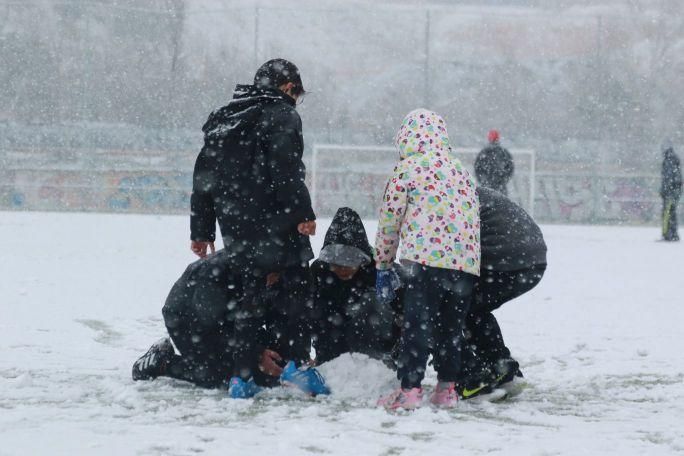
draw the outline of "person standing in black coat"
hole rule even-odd
[[[379,359],[391,351],[394,342],[393,337],[398,338],[400,330],[399,326],[394,324],[394,314],[398,311],[399,303],[398,298],[389,303],[378,302],[376,295],[376,272],[372,249],[368,241],[366,232],[358,213],[347,207],[338,209],[326,234],[320,256],[312,265],[315,292],[314,303],[310,318],[314,336],[314,347],[316,351],[316,364],[324,363],[344,353],[359,352]]]
[[[305,184],[305,168],[302,161],[303,141],[301,120],[295,108],[297,99],[303,94],[304,90],[297,66],[285,60],[275,59],[264,64],[256,73],[253,85],[237,85],[231,103],[211,113],[203,128],[205,143],[195,163],[191,201],[191,249],[202,258],[215,240],[215,225],[218,220],[225,247],[234,261],[263,273],[300,265],[312,259],[313,255],[307,235],[315,234],[315,218],[308,190]]]
[[[668,241],[679,241],[676,210],[682,191],[682,175],[680,161],[679,157],[675,153],[672,144],[667,140],[662,147],[664,157],[663,161],[661,174],[662,178],[661,184],[660,195],[663,200],[662,231],[663,240]]]
[[[479,186],[487,187],[496,190],[504,195],[508,194],[507,189],[507,185],[513,174],[514,170],[514,165],[512,157],[509,151],[501,146],[499,142],[499,134],[497,130],[491,130],[488,135],[489,144],[478,153],[474,165],[475,172]]]
[[[516,376],[521,376],[518,362],[514,360],[504,342],[501,330],[492,312],[501,306],[534,288],[541,281],[547,266],[547,248],[540,228],[524,210],[501,193],[485,187],[479,187],[481,228],[480,232],[482,257],[481,276],[475,287],[475,297],[466,320],[466,335],[468,350],[464,352],[465,366],[458,393],[464,398],[490,391],[493,387],[511,380]]]
[[[253,347],[249,342],[258,330],[261,316],[268,311],[259,295],[265,286],[279,282],[290,293],[279,304],[290,320],[302,319],[306,307],[311,305],[311,280],[308,262],[313,256],[308,236],[315,234],[316,223],[309,193],[305,183],[305,168],[302,161],[303,141],[301,120],[295,109],[297,99],[305,92],[297,66],[287,60],[273,59],[261,66],[255,76],[253,85],[238,85],[230,103],[212,113],[203,127],[204,145],[195,163],[191,201],[191,250],[202,258],[213,248],[216,220],[219,225],[228,262],[232,270],[241,272],[242,293],[236,305],[239,310],[235,315],[234,329],[238,344],[234,368],[235,374],[246,380],[251,376],[250,361],[253,357]],[[292,334],[293,360],[300,364],[308,360],[310,341],[306,332]]]

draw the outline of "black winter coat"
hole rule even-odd
[[[497,143],[493,143],[480,151],[475,160],[474,167],[478,183],[481,186],[488,187],[498,191],[507,196],[507,184],[514,172],[514,165],[512,157],[509,151],[501,146]]]
[[[228,349],[231,343],[236,315],[240,310],[240,303],[245,277],[235,273],[230,267],[229,253],[222,249],[217,252],[190,264],[171,288],[162,310],[165,323],[170,333],[176,329],[192,334],[210,334],[214,337],[221,336],[225,342],[224,349]],[[273,339],[262,326],[254,335],[254,343],[259,352]],[[253,305],[267,307],[276,295],[276,290],[255,296]],[[282,321],[287,321],[288,315],[281,315]]]
[[[671,147],[665,151],[661,174],[662,178],[660,195],[665,198],[679,199],[682,192],[682,176],[680,160]]]
[[[547,248],[540,228],[528,214],[525,210],[497,191],[484,187],[478,187],[478,193],[480,201],[480,214],[481,264],[481,268],[497,271],[512,271],[524,269],[537,265],[545,265]]]
[[[188,266],[180,278],[172,286],[162,310],[166,324],[170,329],[179,326],[192,326],[199,330],[203,328],[207,330],[223,326],[231,319],[229,309],[235,309],[240,288],[239,279],[229,270],[227,260],[228,254],[224,249],[203,259],[196,261]]]
[[[196,161],[193,177],[193,190],[191,198],[191,239],[198,241],[213,241],[215,237],[215,224],[218,219],[224,244],[233,264],[258,270],[265,273],[303,264],[313,257],[309,239],[297,232],[297,224],[315,219],[308,190],[305,184],[305,168],[302,161],[303,143],[301,119],[295,109],[294,100],[278,89],[238,85],[232,101],[226,106],[212,113],[204,126],[205,144]]]
[[[376,296],[376,270],[371,247],[368,242],[367,235],[360,218],[356,212],[348,208],[341,208],[337,212],[326,234],[322,251],[331,246],[337,247],[327,252],[332,255],[339,255],[340,259],[336,261],[334,257],[329,258],[337,264],[343,264],[346,259],[355,257],[352,251],[357,251],[367,258],[368,262],[362,266],[350,280],[341,280],[330,268],[330,263],[319,259],[312,264],[311,268],[315,286],[314,306],[309,317],[314,335],[318,363],[322,363],[346,352],[360,352],[372,355],[387,351],[391,348],[392,332],[400,332],[399,327],[393,327],[394,315],[401,309],[398,298],[389,306],[383,306],[378,303]]]

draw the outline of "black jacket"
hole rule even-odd
[[[171,333],[173,329],[201,334],[211,334],[215,337],[224,337],[226,347],[230,346],[236,314],[242,310],[241,299],[244,293],[245,280],[250,280],[249,286],[253,288],[257,278],[247,277],[232,269],[227,251],[223,249],[217,252],[190,264],[172,287],[162,309],[165,324]],[[269,312],[267,317],[262,318],[264,325],[254,335],[254,345],[259,352],[273,340],[273,336],[265,329],[272,325],[269,319],[277,318],[283,325],[292,319],[285,313]],[[263,292],[256,295],[249,305],[272,309],[274,302],[285,301],[278,296],[282,291],[282,287],[274,286],[267,290],[264,283]]]
[[[506,271],[512,271],[529,268],[535,265],[546,264],[546,256],[547,248],[540,228],[528,214],[522,208],[500,193],[485,187],[478,187],[478,193],[480,201],[480,212],[481,266],[483,270]]]
[[[665,198],[670,198],[677,199],[681,196],[682,190],[682,175],[680,161],[672,148],[668,148],[664,153],[664,159],[662,165],[662,170],[661,174],[662,178],[660,195]]]
[[[303,143],[301,120],[295,109],[295,101],[278,89],[238,85],[232,101],[226,106],[212,113],[204,126],[205,144],[196,161],[193,177],[193,190],[191,198],[191,240],[213,241],[215,237],[215,224],[218,219],[225,247],[235,264],[269,272],[308,262],[313,256],[308,237],[299,234],[296,227],[299,223],[315,219],[308,190],[305,184],[305,168],[302,161]]]
[[[507,184],[512,176],[514,170],[514,166],[512,157],[508,150],[502,147],[497,143],[493,143],[480,151],[475,160],[474,167],[478,183],[481,186],[488,187],[496,190],[507,196]]]
[[[188,266],[182,275],[174,284],[169,293],[162,310],[166,324],[172,328],[180,325],[186,327],[191,325],[199,329],[204,328],[208,330],[224,325],[230,319],[229,308],[235,308],[240,288],[239,278],[230,272],[227,260],[228,254],[224,249],[204,259],[196,261]]]
[[[376,270],[371,247],[368,242],[367,235],[360,218],[357,213],[348,208],[341,208],[337,212],[326,234],[322,252],[332,246],[344,246],[359,252],[368,260],[350,280],[341,280],[330,268],[330,263],[319,259],[312,264],[311,270],[314,278],[315,290],[314,305],[310,317],[318,363],[322,363],[346,352],[361,352],[371,355],[391,349],[392,332],[399,329],[392,327],[394,313],[399,310],[398,298],[392,305],[383,307],[376,300]],[[343,264],[347,259],[355,257],[349,250],[339,249],[329,250],[334,255],[341,255],[340,261],[330,258],[335,264]]]

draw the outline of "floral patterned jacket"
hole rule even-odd
[[[379,270],[392,268],[401,238],[401,259],[433,267],[458,270],[479,276],[480,266],[480,235],[479,202],[474,181],[458,159],[449,156],[450,146],[445,122],[440,116],[430,111],[421,109],[410,112],[403,122],[395,140],[401,157],[386,187],[380,214],[375,244],[376,263]]]

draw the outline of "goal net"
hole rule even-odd
[[[310,172],[310,183],[312,202],[318,217],[331,217],[339,207],[347,206],[353,208],[364,218],[375,219],[377,214],[386,183],[398,159],[397,150],[393,147],[322,144],[314,144],[312,153]],[[535,155],[533,149],[509,149],[513,157],[515,168],[513,177],[508,185],[509,197],[524,208],[530,215],[534,216],[534,201]],[[474,177],[473,165],[480,148],[454,148],[452,152],[464,165]]]

